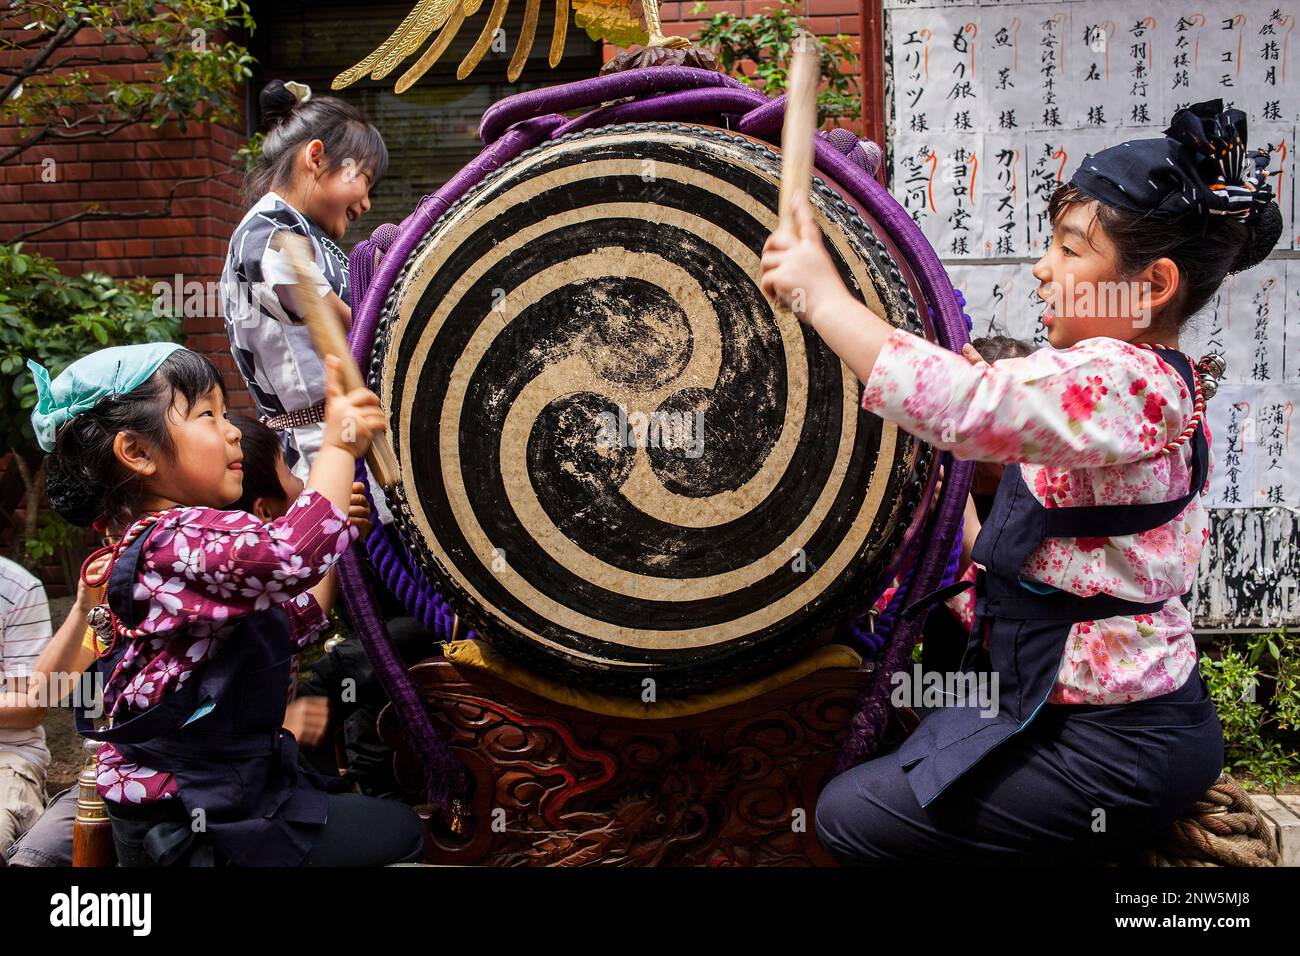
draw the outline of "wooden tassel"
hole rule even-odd
[[[117,860],[111,825],[103,799],[96,790],[98,741],[85,740],[82,745],[87,755],[87,762],[77,778],[78,794],[73,825],[73,842],[72,867],[104,868],[116,866]]]

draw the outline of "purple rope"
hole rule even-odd
[[[464,791],[465,781],[463,768],[435,729],[418,691],[410,677],[405,665],[394,649],[382,615],[378,612],[378,601],[357,549],[348,549],[337,564],[340,593],[344,595],[351,619],[368,657],[411,742],[415,747],[423,773],[426,801],[443,810],[445,819],[452,819],[451,797]]]
[[[463,768],[437,732],[404,663],[395,650],[370,579],[362,564],[360,547],[354,546],[345,553],[338,564],[339,588],[353,625],[378,678],[414,748],[421,767],[425,801],[443,810],[445,820],[452,818],[451,798],[463,791],[465,784]],[[364,296],[371,283],[376,251],[383,246],[372,240],[362,240],[353,248],[349,263],[349,277],[353,301]],[[378,523],[364,465],[359,462],[356,470],[357,478],[364,486],[373,524],[366,549],[377,571],[383,563],[375,560],[369,541],[384,540],[393,532]],[[407,587],[398,589],[399,596],[408,607],[441,601],[437,594],[432,595],[433,601],[410,601],[413,583],[408,577]],[[429,630],[436,630],[437,615],[419,614],[415,614]],[[379,571],[385,580],[393,579]]]
[[[695,88],[725,87],[752,92],[751,88],[731,77],[714,71],[690,67],[664,67],[630,70],[562,85],[552,86],[517,94],[500,100],[486,111],[480,124],[479,137],[484,144],[493,144],[502,132],[520,121],[534,118],[546,113],[562,113],[577,108],[630,96],[642,97],[648,94]]]
[[[582,115],[559,128],[552,135],[553,139],[583,129],[617,123],[651,121],[711,114],[743,115],[767,100],[762,94],[750,89],[717,88],[713,89],[697,89],[663,94],[647,99],[609,105]]]
[[[779,136],[783,123],[787,98],[784,93],[753,110],[740,120],[736,130],[744,134],[774,141]]]
[[[359,301],[371,283],[375,267],[375,255],[380,247],[371,239],[363,239],[356,244],[349,256],[349,270],[348,275],[351,299]]]
[[[409,255],[439,217],[477,182],[527,149],[577,123],[559,113],[628,96],[643,98],[691,89],[692,95],[658,97],[674,109],[691,110],[691,116],[718,111],[718,102],[732,109],[752,91],[736,80],[712,71],[683,67],[658,67],[630,71],[522,93],[501,100],[484,113],[479,136],[485,147],[478,157],[421,204],[400,226],[354,316],[352,347],[359,364],[368,365],[382,305]],[[968,326],[950,281],[932,247],[908,214],[856,159],[842,153],[835,142],[820,136],[815,144],[815,163],[824,178],[831,180],[873,215],[911,273],[932,315],[937,338],[946,347],[957,351],[968,338]],[[932,546],[921,550],[908,573],[907,600],[914,599],[940,586],[962,518],[974,464],[954,461],[930,517],[917,521],[918,536]],[[885,646],[884,653],[861,698],[837,769],[846,769],[874,752],[887,718],[888,676],[908,659],[923,620],[923,614],[901,621]],[[784,113],[784,97],[759,103],[738,119],[735,129],[748,135],[769,139],[779,133]],[[608,123],[612,118],[657,116],[649,106],[637,102],[598,107],[599,122]],[[373,532],[367,542],[373,556],[391,553],[412,580],[422,578],[399,543],[386,551],[380,537]],[[746,91],[740,98],[730,95],[731,90]]]
[[[897,589],[873,623],[869,623],[869,613],[852,618],[849,628],[850,633],[866,652],[867,659],[875,660],[892,632],[897,618],[906,605],[915,568],[914,564],[909,564]],[[946,587],[955,583],[960,563],[963,541],[960,532],[954,540],[949,559],[938,587]]]

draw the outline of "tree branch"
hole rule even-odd
[[[12,244],[72,222],[94,219],[148,219],[167,218],[172,215],[171,209],[177,190],[185,185],[219,181],[217,175],[178,180],[169,192],[161,210],[123,211],[87,209],[55,221],[38,225],[16,234],[5,242]]]
[[[85,21],[66,18],[42,50],[25,65],[22,71],[0,90],[0,103],[7,102],[15,89],[36,69],[42,66],[57,50],[63,46],[82,29]]]
[[[0,164],[4,163],[47,138],[51,132],[51,127],[47,125],[20,142],[6,152],[0,154]]]

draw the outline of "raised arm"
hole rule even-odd
[[[863,407],[964,460],[1048,463],[1064,468],[1114,464],[1151,457],[1183,429],[1192,411],[1191,397],[1181,377],[1153,353],[1113,338],[1096,337],[1063,351],[1043,349],[1027,357],[974,365],[961,355],[892,326],[848,293],[825,251],[806,201],[796,204],[797,233],[778,229],[763,250],[762,290],[808,323],[864,383]]]
[[[348,519],[356,460],[367,452],[371,436],[386,428],[376,395],[363,388],[344,394],[340,388],[338,360],[326,360],[326,417],[321,450],[313,463],[305,489],[284,515],[267,524],[245,512],[197,508],[186,509],[149,537],[134,593],[136,600],[149,602],[149,612],[140,627],[153,631],[169,630],[196,621],[220,621],[260,611],[301,595],[323,578],[359,533]]]
[[[1119,464],[1152,457],[1183,429],[1193,408],[1190,393],[1176,372],[1151,353],[1115,339],[1095,337],[1064,351],[1044,349],[1032,355],[974,367],[952,351],[899,330],[887,340],[864,387],[863,407],[960,458],[1005,463],[1049,463],[1062,468]]]

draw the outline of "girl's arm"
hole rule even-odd
[[[760,286],[768,297],[789,308],[803,321],[813,326],[826,343],[863,382],[868,381],[882,347],[896,328],[854,298],[844,285],[825,250],[820,233],[804,194],[796,191],[793,202],[796,222],[794,231],[779,229],[770,235],[763,249]]]
[[[1152,353],[1115,339],[1095,337],[1064,351],[1043,349],[1027,357],[974,365],[964,357],[890,325],[848,293],[825,250],[806,200],[796,202],[797,233],[777,230],[764,248],[761,285],[766,295],[791,307],[864,382],[863,407],[963,460],[1048,463],[1063,468],[1116,464],[1155,456],[1166,442],[1180,433],[1191,410],[1190,396],[1181,378]]]
[[[327,574],[358,533],[348,519],[356,459],[364,455],[373,436],[387,427],[376,395],[363,387],[346,394],[341,390],[338,359],[326,359],[326,412],[322,446],[311,468],[306,488],[284,515],[267,524],[246,513],[193,507],[150,536],[133,596],[150,604],[141,628],[151,632],[170,630],[195,622],[223,621],[299,598],[296,610],[311,613],[315,604],[305,592]]]
[[[352,313],[349,305],[344,302],[339,295],[331,290],[326,298],[328,302],[338,315],[344,327],[345,331],[350,331],[352,320]]]
[[[29,680],[29,692],[35,691],[34,683],[43,682],[47,688],[57,686],[71,693],[73,681],[52,681],[51,676],[79,674],[91,666],[95,658],[93,643],[87,646],[88,616],[91,609],[100,602],[104,588],[92,588],[79,579],[75,601],[65,620],[38,657]],[[100,575],[108,564],[105,555],[87,569],[92,576]],[[46,700],[47,707],[62,703],[62,696],[58,701]]]
[[[371,514],[369,504],[364,493],[364,485],[358,482],[353,482],[348,517],[349,522],[357,529],[359,538],[364,539],[369,533],[371,526]],[[336,568],[332,570],[310,589],[310,593],[325,615],[329,614],[337,598],[338,588]]]

